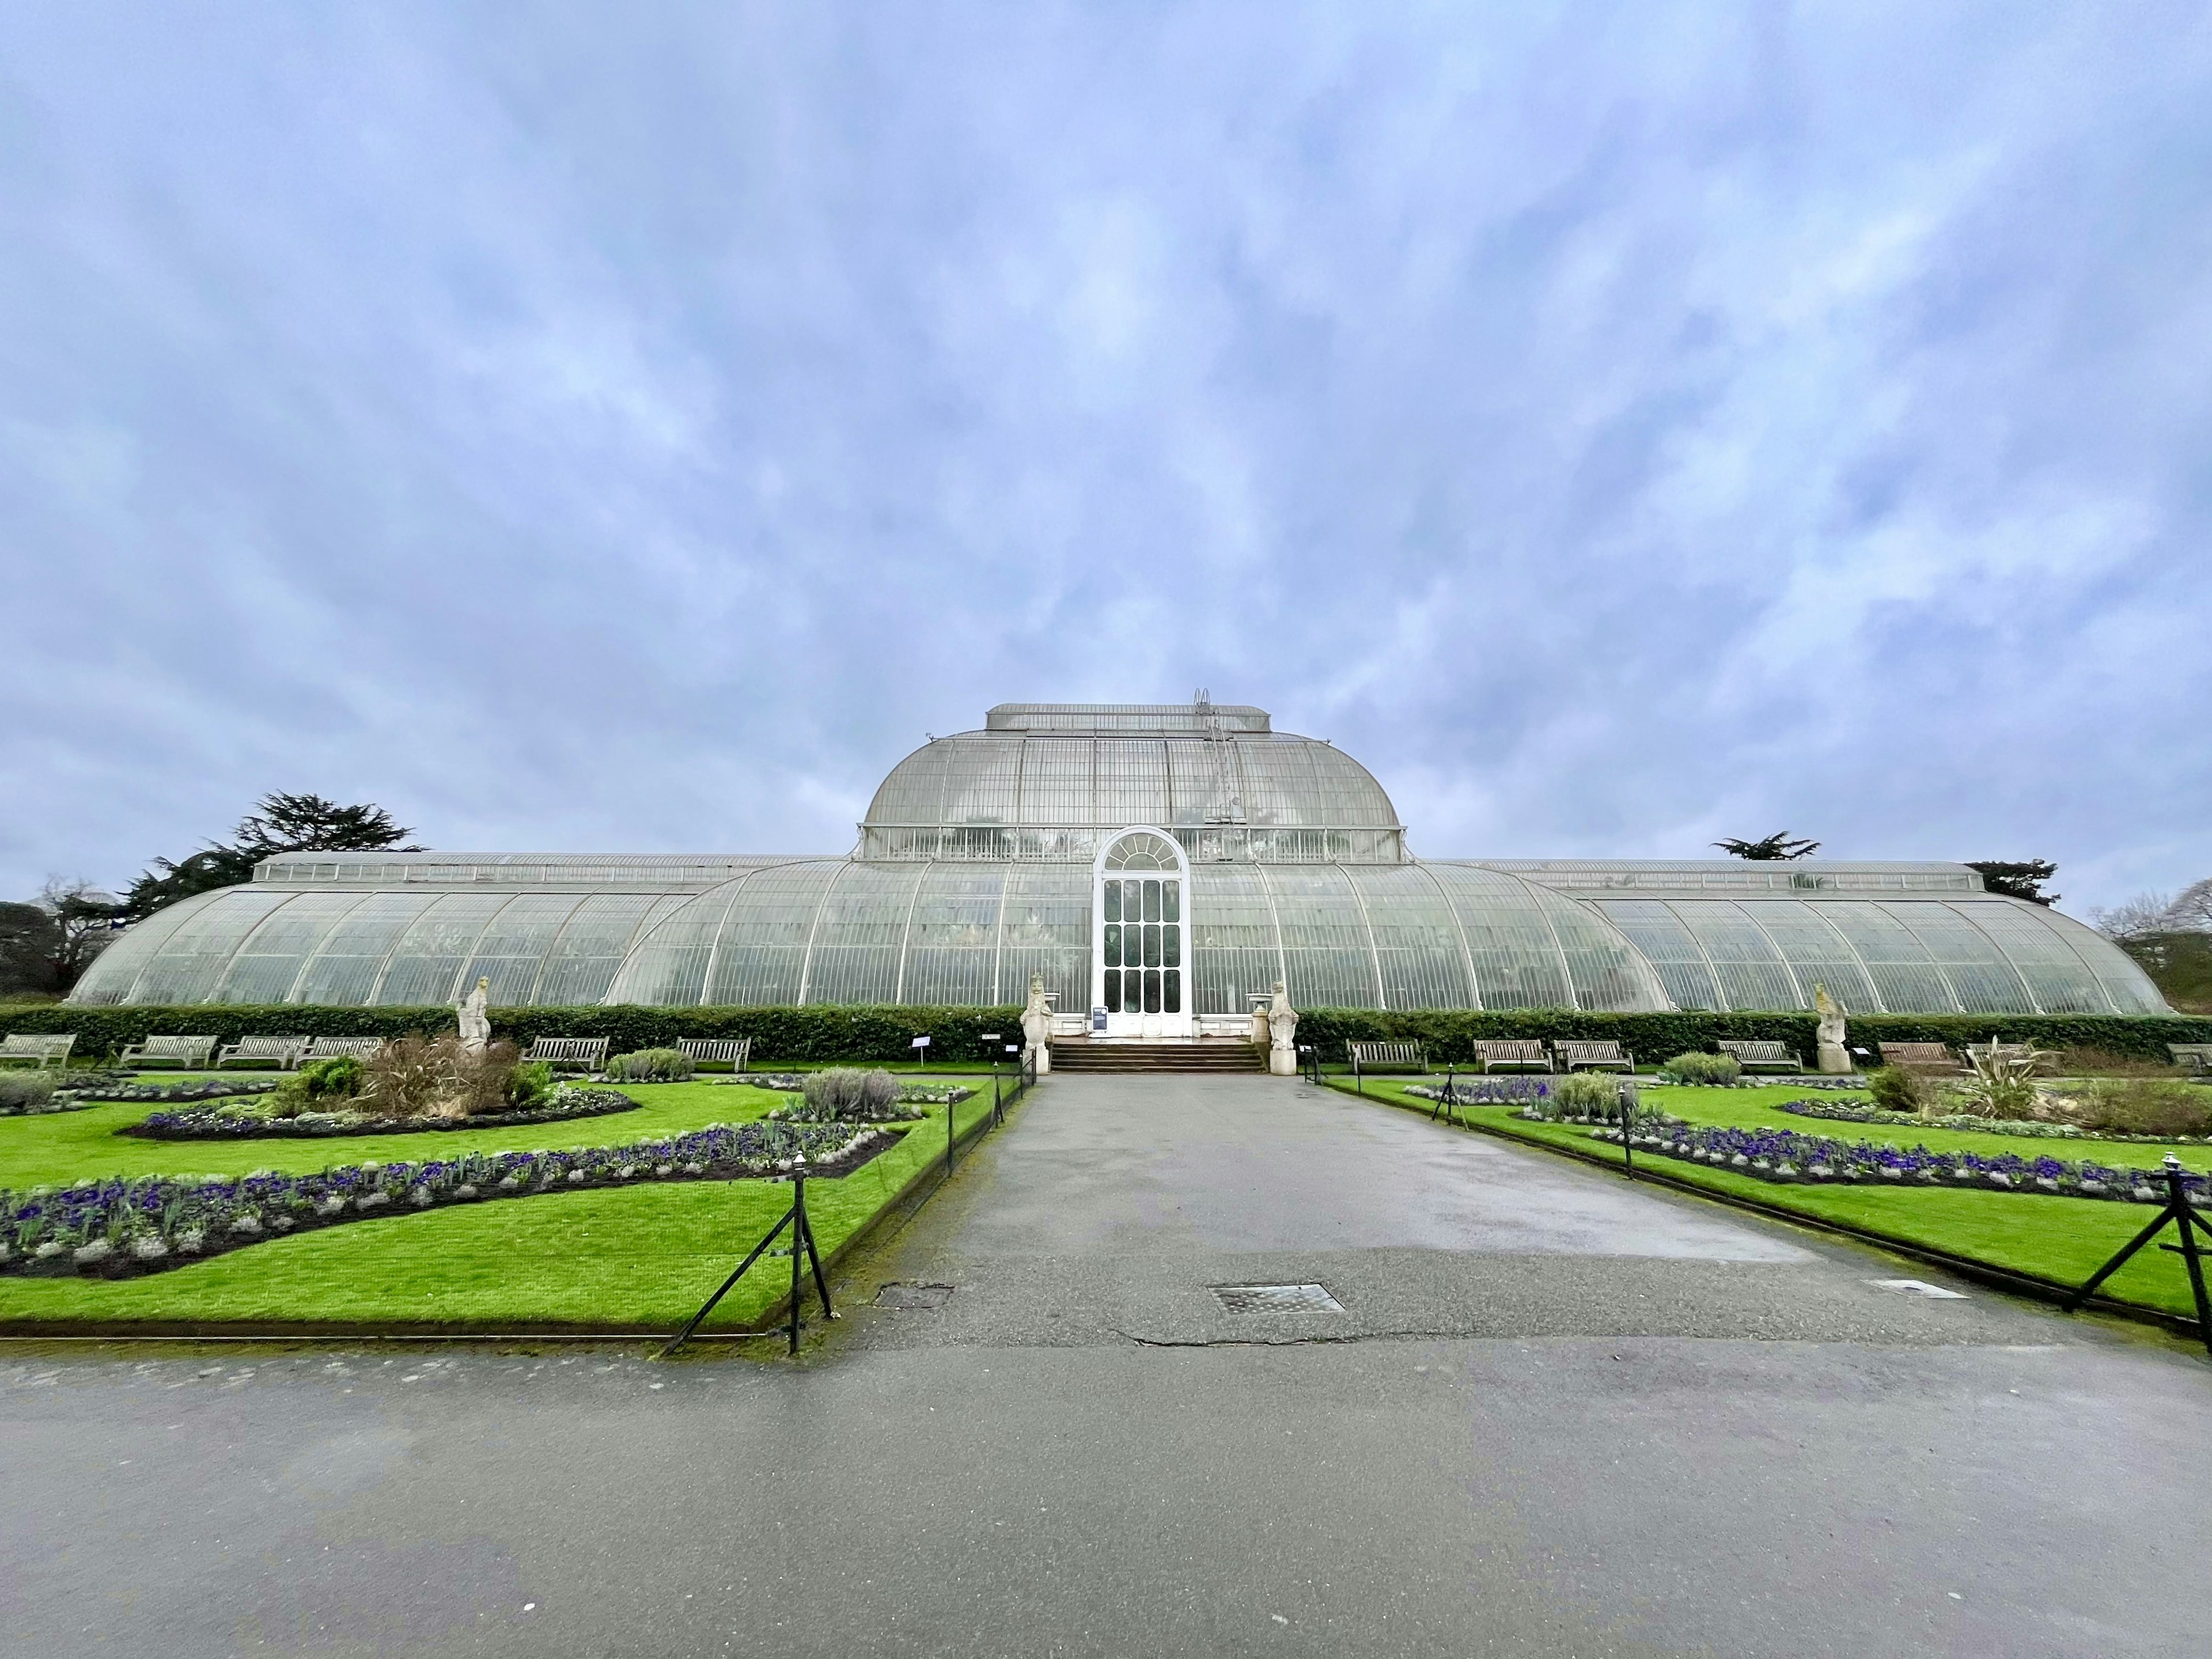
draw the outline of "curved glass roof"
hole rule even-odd
[[[265,860],[252,882],[173,905],[125,933],[98,958],[70,997],[76,1003],[452,1005],[482,975],[499,1005],[1000,1005],[1018,1000],[1036,972],[1069,1012],[1091,1006],[1093,859],[1108,840],[1133,827],[1164,830],[1182,849],[1193,1008],[1201,1015],[1240,1015],[1279,977],[1297,1006],[1393,1009],[1806,1009],[1820,983],[1853,1012],[2165,1013],[2142,971],[2103,937],[2049,909],[1988,893],[1966,866],[1723,860],[1413,861],[1389,799],[1361,765],[1327,744],[1273,732],[1265,711],[1199,701],[1187,705],[1001,705],[981,730],[933,741],[898,764],[874,796],[856,857],[303,853]]]

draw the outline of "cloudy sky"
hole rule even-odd
[[[1005,701],[1249,701],[1365,760],[1431,856],[1678,855],[1787,826],[1847,858],[2057,858],[2070,910],[2212,875],[2212,13],[2190,5],[1005,5],[109,8],[73,0],[0,12],[1,893],[78,874],[110,884],[220,832],[271,788],[380,801],[447,849],[843,851],[876,781],[903,752]]]

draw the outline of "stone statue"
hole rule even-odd
[[[471,1053],[480,1053],[489,1046],[491,1039],[491,1028],[488,1012],[489,999],[488,977],[480,977],[475,988],[457,1007],[462,1048]]]
[[[1817,1070],[1825,1074],[1844,1074],[1853,1070],[1846,1043],[1845,1009],[1830,995],[1823,984],[1815,983],[1814,1003],[1818,1019],[1817,1044]]]
[[[1288,999],[1284,981],[1278,981],[1273,983],[1272,1000],[1267,1010],[1267,1025],[1270,1043],[1269,1068],[1272,1074],[1282,1076],[1297,1075],[1297,1066],[1295,1036],[1299,1017]]]
[[[1032,974],[1027,1001],[1021,1018],[1025,1058],[1033,1059],[1036,1073],[1042,1075],[1050,1073],[1050,1039],[1052,1030],[1052,1012],[1047,1001],[1042,975]]]

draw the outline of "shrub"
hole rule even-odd
[[[1692,1051],[1677,1054],[1662,1064],[1659,1069],[1659,1077],[1678,1084],[1693,1084],[1719,1086],[1735,1085],[1741,1076],[1741,1063],[1733,1055]]]
[[[57,1079],[42,1071],[0,1072],[0,1112],[15,1113],[40,1109],[46,1105],[58,1087]]]
[[[2078,1100],[2077,1118],[2085,1127],[2136,1134],[2199,1137],[2212,1133],[2212,1091],[2179,1080],[2149,1078],[2100,1079]]]
[[[1963,1109],[1972,1115],[2024,1120],[2034,1114],[2040,1096],[2034,1079],[2041,1063],[2051,1056],[2031,1047],[2000,1048],[1994,1045],[1968,1052],[1969,1074],[1956,1085]]]
[[[2063,1077],[2171,1078],[2186,1075],[2180,1068],[2146,1056],[2121,1054],[2100,1048],[2073,1046],[2059,1050],[2048,1069]]]
[[[882,1121],[897,1116],[901,1091],[898,1081],[884,1070],[866,1071],[842,1066],[811,1073],[803,1084],[806,1119],[815,1121]]]
[[[554,1085],[553,1069],[548,1062],[515,1065],[507,1089],[507,1105],[510,1109],[521,1110],[536,1109],[545,1104],[552,1095]]]
[[[674,1048],[652,1048],[617,1055],[607,1062],[605,1072],[609,1079],[637,1083],[686,1081],[694,1075],[696,1066],[692,1057]]]
[[[1937,1079],[1927,1073],[1898,1066],[1879,1066],[1868,1073],[1869,1093],[1875,1106],[1885,1111],[1932,1115],[1944,1104],[1945,1087]]]
[[[1583,1071],[1562,1078],[1550,1097],[1563,1114],[1608,1119],[1618,1115],[1622,1091],[1620,1080],[1610,1074]]]

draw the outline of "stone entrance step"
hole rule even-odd
[[[1091,1042],[1083,1039],[1058,1039],[1052,1045],[1052,1066],[1054,1073],[1091,1073],[1190,1072],[1247,1073],[1266,1071],[1266,1052],[1257,1044],[1232,1041],[1160,1042]]]

